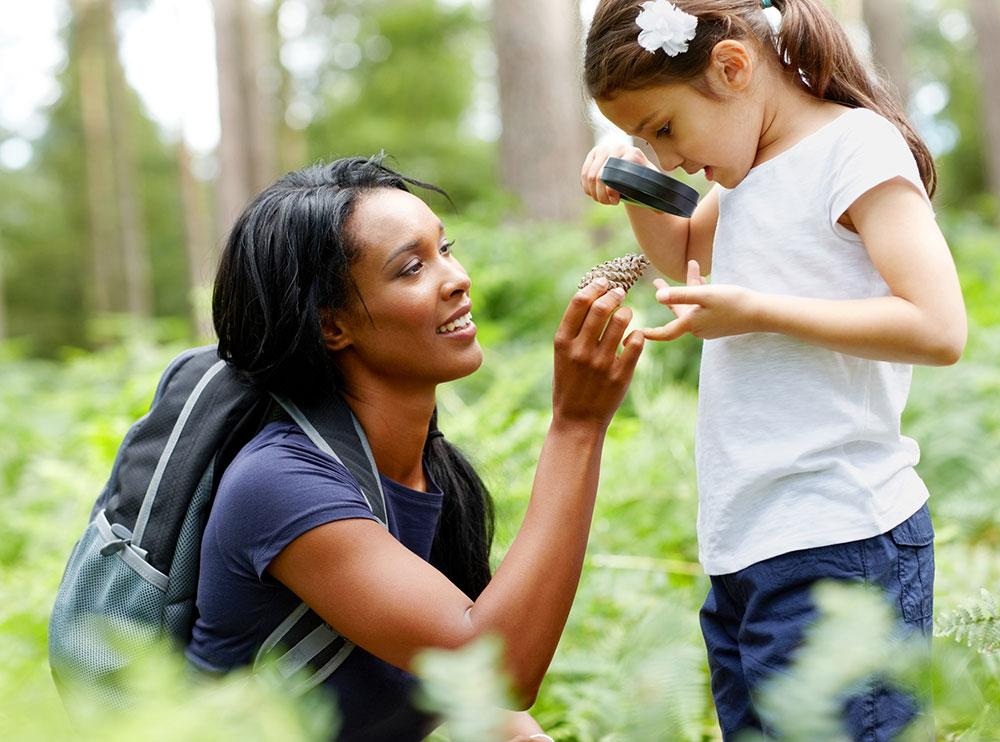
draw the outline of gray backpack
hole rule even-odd
[[[62,693],[69,685],[86,684],[111,706],[122,707],[129,702],[119,681],[133,653],[167,637],[182,647],[188,642],[195,617],[201,540],[214,493],[224,468],[268,420],[291,418],[319,448],[344,465],[356,481],[377,519],[386,525],[385,499],[366,436],[339,394],[301,407],[286,398],[263,396],[242,382],[211,346],[186,351],[172,361],[162,375],[149,412],[130,427],[117,454],[108,483],[95,503],[88,526],[72,551],[58,593],[49,624],[49,657],[53,675]],[[255,667],[267,661],[300,692],[322,683],[346,658],[354,647],[304,604],[300,604],[257,649]]]

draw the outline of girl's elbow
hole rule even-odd
[[[932,358],[931,362],[933,365],[944,366],[953,365],[959,361],[965,348],[967,337],[967,333],[963,328],[963,332],[953,332],[942,335],[932,350]]]

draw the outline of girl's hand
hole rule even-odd
[[[639,331],[632,332],[625,341],[622,353],[618,355],[617,350],[632,316],[632,310],[619,306],[626,293],[620,289],[608,290],[609,283],[603,276],[577,292],[571,301],[561,321],[554,340],[553,421],[593,423],[602,428],[607,426],[624,397],[644,342],[643,334]]]
[[[671,287],[661,279],[654,280],[657,301],[669,307],[678,318],[658,328],[648,328],[641,331],[650,340],[674,340],[689,332],[700,339],[711,339],[741,334],[755,331],[756,303],[756,294],[742,287],[727,285],[705,285],[698,263],[693,260],[688,263],[687,287]]]
[[[584,192],[591,198],[599,203],[610,205],[618,204],[620,200],[620,194],[603,183],[599,177],[605,163],[609,157],[616,157],[624,159],[639,165],[656,169],[641,150],[629,144],[621,143],[597,145],[588,154],[583,165],[581,173],[581,182]]]

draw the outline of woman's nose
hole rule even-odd
[[[452,297],[456,293],[468,293],[471,287],[471,280],[468,274],[457,260],[452,259],[447,268],[447,274],[442,285],[442,293],[445,299]]]

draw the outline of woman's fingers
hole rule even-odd
[[[625,295],[624,289],[615,287],[593,302],[587,315],[583,322],[578,335],[587,345],[598,346],[600,338],[612,315],[620,305]]]
[[[557,345],[568,343],[577,337],[590,311],[592,305],[596,299],[606,293],[610,284],[606,278],[600,277],[578,291],[571,300],[562,318],[555,338]]]
[[[642,331],[635,330],[628,335],[623,344],[623,349],[617,360],[619,372],[625,380],[630,380],[638,360],[640,356],[646,339]]]
[[[599,342],[599,346],[603,352],[613,354],[617,352],[617,349],[633,316],[632,310],[627,307],[619,306],[612,314],[604,329]]]

